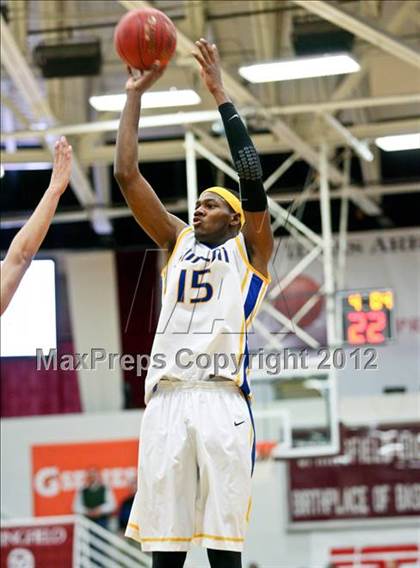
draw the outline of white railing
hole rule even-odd
[[[117,567],[128,568],[147,568],[151,567],[151,558],[145,554],[125,539],[120,537],[82,516],[77,516],[75,524],[74,557],[73,564],[75,568],[95,568],[98,566],[105,568],[113,568]]]

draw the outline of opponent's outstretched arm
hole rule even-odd
[[[114,168],[114,175],[127,203],[132,211],[137,222],[156,244],[171,251],[175,244],[178,235],[185,225],[181,220],[168,212],[146,179],[141,175],[138,165],[138,132],[142,94],[162,75],[164,68],[160,66],[159,62],[155,62],[150,71],[135,79],[129,67],[129,78],[126,84],[127,100],[120,121],[117,138]]]
[[[71,173],[72,155],[72,148],[64,137],[55,143],[53,169],[49,186],[35,210],[29,219],[16,235],[11,244],[1,267],[1,283],[0,292],[1,314],[6,310],[33,257],[37,252],[44,239],[56,210],[61,195],[68,185]]]
[[[225,90],[222,82],[220,60],[216,46],[209,44],[204,38],[196,42],[199,52],[192,54],[200,64],[202,78],[207,88],[214,97],[220,112],[232,156],[239,178],[241,199],[246,221],[242,231],[244,236],[249,256],[253,266],[265,275],[268,275],[268,264],[273,248],[273,238],[270,223],[270,217],[267,206],[267,199],[263,185],[261,164],[257,153],[245,126]]]

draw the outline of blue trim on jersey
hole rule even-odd
[[[245,320],[247,320],[249,316],[252,312],[256,305],[263,283],[262,279],[258,275],[253,274],[248,291],[245,302],[244,307],[245,316]]]
[[[255,465],[256,457],[256,435],[255,424],[253,414],[252,412],[250,399],[246,396],[245,398],[248,408],[250,416],[252,428],[253,428],[253,441],[251,453],[251,477],[253,474]]]
[[[249,364],[249,356],[248,341],[246,337],[245,344],[244,358],[243,371],[243,379],[240,388],[244,395],[248,408],[250,415],[251,423],[253,430],[253,441],[251,453],[251,477],[253,474],[255,464],[256,454],[256,433],[254,420],[251,407],[250,396],[250,386],[247,380],[247,371]]]
[[[244,357],[243,366],[243,378],[242,383],[240,388],[247,397],[250,393],[250,387],[247,380],[247,369],[249,365],[249,356],[248,341],[246,336],[245,343]]]

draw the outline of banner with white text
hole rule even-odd
[[[18,524],[14,525],[10,524],[1,527],[1,568],[73,568],[73,562],[74,523],[52,522],[48,524],[23,526]]]
[[[311,521],[323,521],[361,519],[373,519],[393,517],[412,517],[420,515],[420,423],[403,425],[349,428],[342,427],[340,455],[329,458],[297,459],[288,461],[289,491],[289,517],[291,523],[296,524]]]
[[[36,445],[32,447],[32,478],[33,512],[34,516],[65,515],[73,513],[73,504],[75,493],[85,485],[87,471],[93,467],[100,471],[102,481],[114,495],[117,506],[132,492],[137,478],[137,472],[138,440],[122,440],[102,441],[83,443],[68,443]]]

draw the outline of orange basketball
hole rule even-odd
[[[157,59],[164,65],[168,63],[176,48],[176,28],[170,19],[162,12],[153,8],[142,8],[140,9],[132,10],[122,17],[115,29],[114,36],[114,42],[115,48],[120,58],[131,67],[141,70],[148,70]]]

